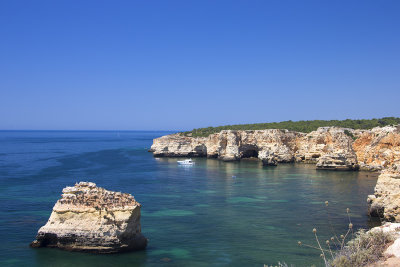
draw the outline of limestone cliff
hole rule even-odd
[[[76,251],[82,251],[100,253],[112,253],[124,251],[144,249],[147,244],[147,239],[141,234],[140,217],[140,211],[141,205],[129,194],[109,191],[96,186],[96,184],[88,182],[81,182],[72,187],[67,187],[63,189],[62,198],[57,201],[47,223],[39,229],[36,240],[31,243],[31,247],[55,247],[67,250]]]
[[[387,221],[393,221],[400,222],[400,161],[396,162],[390,168],[386,169],[382,172],[378,178],[374,193],[374,195],[368,196],[369,210],[370,215],[375,217],[379,217]]]
[[[275,165],[282,162],[296,162],[315,163],[318,169],[351,170],[357,170],[360,165],[362,169],[373,170],[381,170],[392,164],[396,159],[400,159],[400,138],[399,127],[387,126],[374,128],[370,130],[357,130],[334,127],[322,127],[307,134],[293,131],[272,129],[251,131],[239,130],[224,130],[206,137],[192,137],[181,134],[173,134],[154,139],[151,149],[155,156],[182,157],[214,157],[222,160],[229,161],[252,157],[262,160],[265,165]]]
[[[150,150],[157,156],[211,157],[220,159],[226,161],[232,161],[251,157],[260,159],[266,165],[275,165],[279,163],[297,162],[316,163],[322,157],[323,162],[319,165],[321,169],[357,169],[358,166],[355,153],[352,147],[352,138],[345,134],[345,129],[333,127],[324,127],[308,134],[284,130],[273,129],[249,131],[241,131],[225,130],[207,137],[190,137],[179,134],[168,135],[155,139]],[[324,155],[330,156],[323,158]]]
[[[238,160],[251,157],[260,159],[264,165],[276,165],[283,162],[300,162],[316,164],[316,169],[339,170],[356,170],[360,168],[364,170],[379,171],[384,170],[378,179],[374,195],[369,196],[370,212],[371,216],[379,216],[390,221],[400,221],[400,126],[387,126],[385,127],[377,127],[370,130],[357,130],[334,127],[322,127],[308,134],[284,130],[271,129],[267,130],[242,131],[225,130],[207,137],[190,137],[179,134],[165,136],[155,139],[151,148],[155,156],[215,157],[225,161]]]
[[[206,144],[208,143],[210,138],[196,138],[188,137],[178,134],[170,134],[172,135],[163,136],[154,140],[152,145],[150,151],[153,152],[154,156],[163,157],[199,157],[207,156],[207,148]]]
[[[334,127],[321,127],[298,140],[298,150],[296,153],[296,160],[299,162],[316,163],[317,169],[344,170],[358,170],[358,163],[357,158],[352,146],[353,140],[350,135],[354,134],[354,130]]]
[[[383,128],[378,127],[368,131],[364,131],[360,133],[356,141],[354,142],[353,147],[356,152],[358,160],[362,169],[377,170],[381,170],[390,167],[395,162],[400,159],[400,126],[395,127],[391,126],[381,127]]]
[[[382,172],[378,178],[374,193],[374,195],[368,196],[369,212],[370,216],[379,217],[386,221],[393,221],[400,222],[400,135],[399,126],[395,127],[388,126],[381,128],[375,128],[369,131],[362,132],[354,143],[353,146],[362,169],[373,170],[381,170]]]

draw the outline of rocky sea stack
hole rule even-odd
[[[73,251],[80,251],[98,253],[112,253],[144,249],[147,244],[147,239],[141,234],[140,215],[141,204],[136,201],[132,195],[125,193],[109,191],[97,186],[93,183],[89,182],[81,182],[72,187],[67,187],[63,189],[62,198],[57,201],[54,207],[51,215],[47,223],[39,229],[36,240],[31,243],[31,247],[53,247]]]

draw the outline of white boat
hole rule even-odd
[[[192,159],[184,159],[186,160],[178,161],[176,162],[180,165],[194,165],[195,163],[196,162],[192,161]]]

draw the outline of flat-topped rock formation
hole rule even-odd
[[[140,211],[141,205],[136,201],[132,195],[125,193],[109,191],[90,182],[81,182],[72,187],[64,187],[62,197],[56,203],[49,219],[47,223],[39,229],[36,240],[31,243],[31,247],[54,247],[67,250],[100,253],[111,253],[144,249],[147,244],[147,239],[141,234],[140,215]]]
[[[330,170],[328,169],[337,170],[357,170],[359,169],[359,165],[357,163],[357,158],[355,154],[353,153],[335,153],[329,154],[327,153],[320,157],[316,165],[316,168],[319,169]]]

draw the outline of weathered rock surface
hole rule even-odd
[[[336,170],[358,170],[359,167],[357,163],[357,159],[354,153],[345,154],[337,153],[335,154],[326,154],[319,158],[318,163],[317,161],[316,167],[317,169]]]
[[[357,158],[352,146],[353,140],[346,132],[346,131],[352,134],[355,130],[333,127],[321,127],[298,140],[298,150],[296,153],[296,157],[297,161],[303,161],[307,163],[316,163],[317,169],[340,170],[357,170],[358,168]]]
[[[400,160],[398,163],[394,163],[391,167],[383,171],[378,178],[377,183],[375,187],[374,195],[368,196],[369,214],[374,217],[379,217],[387,221],[393,221],[400,222]]]
[[[400,135],[399,126],[387,126],[385,127],[379,127],[366,131],[361,131],[354,143],[353,148],[357,156],[361,169],[372,170],[380,170],[388,168],[395,162],[400,160]]]
[[[282,130],[243,131],[224,130],[218,133],[205,137],[189,137],[179,134],[174,134],[161,137],[154,140],[150,150],[155,156],[180,157],[205,157],[218,158],[225,161],[234,161],[243,158],[249,158],[253,157],[262,159],[271,155],[277,158],[278,162],[292,162],[294,158],[295,141],[297,137],[305,134]]]
[[[129,194],[109,191],[96,186],[96,184],[88,182],[81,182],[72,187],[67,187],[63,189],[62,198],[57,201],[47,223],[39,229],[36,240],[31,243],[31,247],[55,247],[67,250],[100,253],[111,253],[144,249],[147,244],[147,239],[141,234],[140,215],[140,211],[141,205]]]
[[[334,127],[322,127],[308,134],[285,130],[272,129],[249,131],[240,130],[236,131],[230,130],[224,130],[206,137],[191,137],[180,134],[169,135],[154,139],[151,149],[155,156],[180,157],[212,157],[227,161],[232,161],[252,157],[262,160],[265,165],[274,165],[287,162],[300,162],[317,164],[317,168],[322,169],[345,170],[356,170],[360,168],[366,170],[382,170],[393,164],[396,160],[400,160],[400,138],[399,127],[388,126],[384,127],[377,127],[370,130],[357,130]]]
[[[383,260],[371,264],[367,266],[376,267],[380,266],[379,267],[385,266],[390,267],[400,266],[400,223],[390,223],[390,222],[377,227],[372,228],[370,231],[374,232],[375,231],[381,231],[385,233],[389,233],[393,236],[394,240],[394,242],[388,246],[384,252],[384,260]]]
[[[285,130],[271,129],[266,130],[242,131],[225,130],[207,137],[190,137],[179,134],[168,135],[155,139],[150,151],[154,152],[154,156],[183,156],[188,157],[201,156],[214,157],[226,161],[234,161],[246,158],[258,158],[266,165],[276,165],[280,163],[296,162],[317,163],[320,157],[324,155],[330,155],[331,161],[326,158],[320,165],[322,169],[346,169],[350,170],[358,168],[356,155],[352,147],[353,139],[345,134],[345,130],[352,131],[355,130],[332,127],[323,127],[308,134]]]
[[[214,157],[226,161],[230,161],[253,157],[262,161],[264,165],[275,166],[280,163],[291,162],[315,163],[317,169],[334,170],[363,170],[380,171],[384,170],[378,179],[374,195],[369,196],[370,212],[371,216],[378,216],[390,221],[400,221],[400,167],[400,126],[377,127],[370,130],[357,130],[334,127],[322,127],[308,134],[284,130],[268,129],[270,130],[239,131],[225,130],[206,137],[189,137],[179,134],[165,136],[155,139],[151,148],[155,156],[201,156]]]
[[[386,126],[388,127],[375,128],[370,131],[363,131],[353,145],[355,151],[361,168],[369,170],[382,170],[375,187],[374,195],[370,195],[367,200],[369,205],[369,214],[374,217],[379,217],[386,221],[393,221],[400,222],[400,137],[399,126]]]
[[[352,129],[347,129],[335,127],[321,127],[314,131],[309,133],[303,137],[298,139],[298,150],[296,153],[296,157],[297,161],[304,161],[310,163],[314,163],[318,162],[319,158],[327,154],[333,155],[336,154],[343,154],[351,156],[355,153],[352,148],[353,139],[344,132],[347,131],[352,132]]]
[[[207,138],[196,138],[188,137],[178,134],[173,134],[171,135],[163,136],[154,140],[150,150],[155,156],[162,157],[164,156],[169,157],[197,157],[195,156],[202,157],[207,156],[207,148],[206,146]]]

